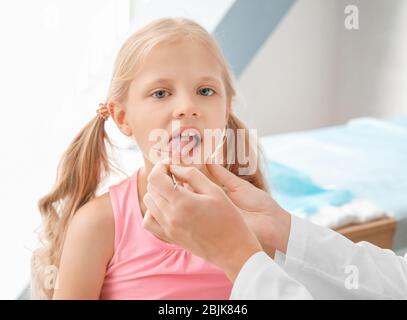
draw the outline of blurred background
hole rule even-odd
[[[7,0],[0,2],[0,78],[3,122],[0,129],[2,151],[0,192],[3,208],[0,218],[0,249],[1,253],[0,299],[15,299],[23,296],[30,278],[30,257],[37,244],[36,233],[41,221],[36,204],[39,198],[50,190],[55,179],[57,164],[63,152],[76,133],[94,116],[98,103],[105,100],[115,55],[126,37],[148,22],[160,17],[179,16],[191,18],[206,27],[218,40],[237,77],[239,100],[234,110],[252,128],[257,128],[261,137],[338,126],[358,117],[387,118],[407,116],[407,1],[403,0],[210,0],[70,0]],[[345,22],[349,14],[344,11],[350,4],[357,8],[359,28],[347,29]],[[125,146],[129,143],[112,129],[111,133],[119,144]]]

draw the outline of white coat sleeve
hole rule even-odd
[[[407,299],[407,259],[396,255],[393,251],[377,247],[367,242],[354,243],[335,231],[317,225],[292,215],[290,235],[286,255],[277,252],[275,259],[284,270],[293,278],[304,285],[315,299]]]
[[[295,280],[288,276],[284,270],[280,267],[264,252],[257,252],[247,260],[241,269],[235,281],[230,298],[236,300],[248,300],[255,299],[259,300],[276,299],[312,299],[312,297],[305,287]]]

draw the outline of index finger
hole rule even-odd
[[[190,199],[198,194],[194,190],[190,188],[185,188],[181,183],[174,181],[178,185],[175,187],[173,179],[169,176],[173,174],[172,173],[169,168],[169,164],[164,160],[156,164],[151,171],[148,177],[148,184],[154,187],[155,191],[163,198],[169,202],[172,203],[182,198],[186,198]]]

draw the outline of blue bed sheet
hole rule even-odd
[[[306,182],[312,183],[315,188],[314,192],[325,192],[329,199],[323,201],[342,200],[352,197],[367,199],[398,219],[407,218],[407,116],[389,119],[359,118],[350,121],[345,125],[300,132],[262,137],[261,142],[265,155],[268,160],[267,166],[277,165],[277,172],[284,173],[282,166],[297,173],[301,172],[302,178],[311,179]],[[270,185],[282,184],[282,177],[276,177],[269,169],[268,180]],[[308,198],[306,203],[305,212],[312,214],[322,202],[316,202],[314,208]],[[296,206],[301,205],[286,197],[287,193],[281,192],[280,197],[289,205]]]
[[[294,212],[309,215],[315,214],[322,208],[328,206],[340,206],[350,202],[353,198],[353,194],[348,190],[332,190],[324,188],[318,185],[309,177],[299,171],[274,161],[266,161],[268,183],[273,193],[273,197],[282,207],[290,212]]]

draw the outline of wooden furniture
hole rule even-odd
[[[354,242],[367,241],[373,244],[382,248],[388,249],[392,249],[393,244],[393,240],[396,228],[396,220],[392,218],[383,218],[380,219],[361,224],[353,224],[336,229],[336,231],[340,233]]]

